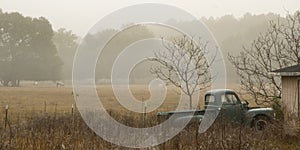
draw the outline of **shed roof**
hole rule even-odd
[[[277,70],[271,71],[274,72],[300,72],[300,64],[296,64],[298,65],[291,66],[284,68],[282,68]]]
[[[278,73],[282,76],[300,76],[300,64],[296,64],[298,65],[295,65],[287,67],[272,71],[272,72],[277,73]]]

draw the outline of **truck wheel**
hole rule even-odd
[[[262,131],[266,129],[269,123],[269,121],[268,117],[264,116],[259,116],[255,117],[253,124],[254,128],[255,126],[256,131]]]

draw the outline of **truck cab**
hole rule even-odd
[[[227,89],[220,89],[216,90],[213,90],[206,92],[205,97],[205,109],[210,106],[222,106],[218,109],[223,113],[219,114],[225,116],[225,118],[233,122],[242,123],[250,127],[254,127],[258,130],[263,130],[266,126],[268,123],[272,122],[275,116],[274,110],[271,108],[249,107],[247,101],[241,102],[241,101],[235,91]]]

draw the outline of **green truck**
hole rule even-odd
[[[205,109],[197,110],[176,111],[166,112],[160,112],[157,114],[159,120],[168,118],[172,115],[176,115],[174,122],[186,121],[187,120],[196,121],[200,123],[204,120],[205,114],[207,112],[217,112],[218,117],[222,116],[229,121],[243,124],[247,127],[253,127],[257,130],[264,130],[268,124],[274,121],[275,115],[274,110],[271,108],[249,107],[247,101],[240,101],[238,95],[233,90],[225,89],[216,89],[218,90],[213,90],[206,92],[205,97]]]

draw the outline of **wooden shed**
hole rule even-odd
[[[296,123],[300,118],[300,64],[296,65],[280,69],[273,71],[281,76],[282,84],[282,97],[281,95],[282,103],[282,108],[283,106],[285,120],[288,122],[293,121],[291,122]]]

